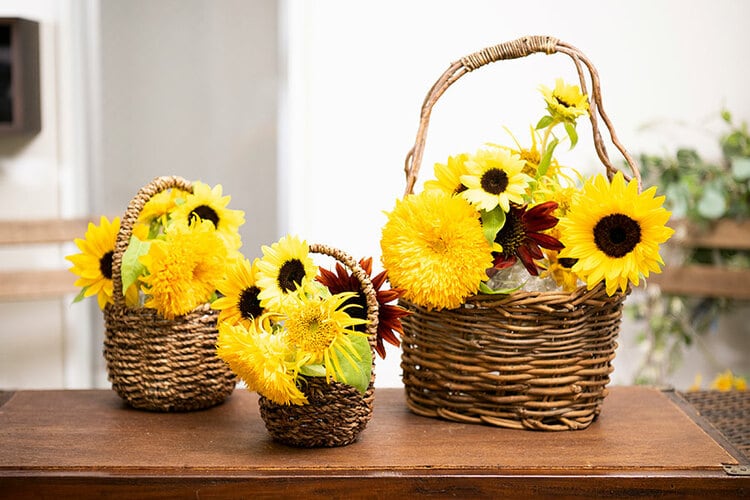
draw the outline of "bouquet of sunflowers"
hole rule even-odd
[[[406,156],[406,192],[389,213],[381,235],[382,262],[394,287],[404,290],[400,302],[411,314],[403,319],[402,367],[407,405],[416,414],[467,423],[478,423],[513,429],[570,430],[587,428],[600,413],[615,356],[623,303],[631,288],[664,265],[658,249],[674,232],[666,224],[670,216],[654,186],[641,192],[639,167],[618,141],[602,105],[600,80],[592,62],[576,47],[550,36],[528,36],[484,48],[454,61],[433,84],[423,102],[415,144]],[[557,79],[552,87],[540,86],[544,108],[530,126],[530,140],[523,144],[512,135],[507,144],[487,143],[474,152],[454,155],[434,166],[434,175],[414,194],[433,106],[461,77],[491,63],[539,54],[569,56],[577,70],[580,86]],[[558,160],[559,151],[577,146],[579,121],[588,116],[595,148],[607,175],[585,176]],[[600,131],[604,129],[627,162],[632,180],[612,165]],[[585,90],[590,79],[592,95]]]
[[[236,379],[228,366],[216,356],[217,312],[209,307],[218,297],[218,284],[226,277],[230,263],[240,258],[241,238],[238,231],[244,220],[243,211],[228,209],[230,197],[222,195],[222,185],[211,187],[199,181],[192,183],[179,177],[158,177],[141,189],[131,201],[122,219],[102,217],[100,225],[90,224],[84,239],[75,240],[80,253],[66,257],[74,264],[70,270],[78,276],[76,283],[82,289],[76,300],[95,296],[105,318],[104,354],[109,379],[118,395],[135,408],[160,411],[185,411],[205,408],[223,402],[235,387]]]
[[[407,313],[400,306],[387,304],[400,296],[401,291],[393,289],[380,290],[386,279],[385,271],[372,277],[372,258],[355,260],[344,252],[328,246],[307,243],[289,234],[271,245],[262,247],[263,257],[251,262],[245,259],[235,263],[219,287],[220,297],[212,306],[219,311],[218,354],[245,383],[248,390],[258,392],[261,416],[271,436],[282,443],[303,447],[342,446],[354,442],[372,416],[374,394],[373,349],[384,358],[384,341],[397,346],[402,328],[400,319]],[[337,259],[335,272],[316,265],[311,254],[320,254]]]
[[[664,196],[655,196],[656,186],[640,193],[637,179],[627,181],[620,171],[611,180],[600,174],[585,179],[577,170],[560,165],[555,155],[557,148],[566,140],[573,149],[578,141],[576,126],[578,119],[588,114],[589,102],[579,87],[557,79],[554,88],[540,87],[546,106],[546,112],[531,129],[531,144],[524,147],[514,138],[514,146],[488,144],[472,154],[464,153],[449,157],[446,163],[434,166],[435,178],[427,181],[421,193],[407,195],[396,203],[382,231],[382,259],[393,285],[404,290],[404,298],[427,309],[453,309],[462,305],[467,297],[477,294],[506,294],[521,290],[574,290],[583,282],[590,290],[603,281],[608,295],[626,291],[629,283],[636,285],[651,272],[659,273],[662,262],[658,247],[670,237],[674,230],[666,226],[670,213],[662,207]]]

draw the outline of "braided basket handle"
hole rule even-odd
[[[589,115],[592,127],[593,139],[597,153],[607,172],[607,176],[611,179],[618,170],[610,162],[599,128],[598,117],[602,119],[608,131],[611,141],[624,157],[640,187],[641,176],[636,162],[617,139],[613,126],[602,106],[600,82],[598,73],[589,59],[578,49],[553,37],[547,36],[527,36],[515,40],[498,44],[468,55],[451,64],[430,89],[422,106],[418,131],[414,145],[407,155],[405,162],[406,186],[405,195],[413,192],[423,157],[427,131],[433,106],[446,90],[461,77],[467,73],[493,62],[520,58],[537,53],[553,54],[560,53],[568,55],[574,61],[578,73],[582,92],[587,95],[585,67],[591,80],[592,90],[589,100]]]
[[[146,203],[157,194],[171,188],[175,188],[192,193],[193,187],[191,182],[178,176],[163,176],[155,178],[148,184],[141,188],[129,204],[122,218],[112,259],[113,301],[115,305],[122,307],[125,303],[123,291],[121,267],[123,254],[127,249],[131,239],[134,227]]]
[[[310,252],[329,256],[340,262],[348,268],[352,274],[360,283],[361,289],[366,298],[367,308],[367,319],[368,321],[366,331],[371,342],[376,338],[378,323],[379,306],[377,299],[376,291],[367,273],[353,257],[341,250],[326,245],[313,243],[308,245]]]

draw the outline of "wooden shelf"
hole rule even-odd
[[[367,497],[372,498],[528,498],[532,497],[577,498],[746,498],[750,493],[750,476],[732,475],[726,468],[747,469],[747,460],[694,412],[686,411],[685,402],[673,394],[643,387],[612,387],[599,417],[587,430],[556,432],[520,431],[420,417],[407,410],[402,389],[377,389],[373,419],[354,445],[327,449],[297,449],[272,442],[258,413],[257,395],[237,389],[224,404],[207,410],[187,413],[156,413],[130,409],[111,391],[24,391],[0,393],[0,493],[8,498],[164,498],[168,497],[337,498]]]

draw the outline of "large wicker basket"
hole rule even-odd
[[[625,294],[607,295],[601,283],[590,291],[584,286],[572,292],[516,292],[506,296],[480,295],[470,297],[461,307],[452,310],[430,311],[406,301],[401,302],[412,314],[404,318],[402,369],[408,407],[419,415],[509,428],[555,431],[587,428],[600,412],[612,368]],[[586,94],[586,71],[591,79],[590,116],[596,150],[610,178],[618,171],[610,162],[599,131],[598,117],[604,121],[612,141],[630,165],[633,175],[640,181],[637,165],[617,140],[602,106],[598,75],[592,64],[579,50],[552,37],[530,36],[484,49],[453,63],[431,88],[423,104],[415,145],[406,157],[406,194],[413,192],[420,166],[432,107],[447,88],[465,74],[492,62],[523,57],[536,53],[570,55],[578,71],[582,90]]]
[[[211,309],[207,303],[180,317],[166,319],[152,309],[127,307],[122,290],[121,268],[123,255],[129,244],[135,223],[143,207],[154,195],[171,188],[192,192],[192,183],[179,177],[158,177],[141,189],[131,201],[122,219],[112,261],[113,303],[104,309],[105,325],[104,353],[110,382],[118,395],[134,408],[157,411],[186,411],[207,408],[223,402],[235,388],[236,379],[226,363],[216,356],[217,326],[218,312]]]
[[[343,251],[320,244],[310,244],[310,251],[332,257],[346,266],[359,281],[367,306],[367,322],[366,331],[369,337],[373,365],[369,385],[364,395],[352,386],[336,382],[327,383],[323,377],[308,377],[301,382],[300,389],[307,397],[309,404],[303,405],[281,405],[261,396],[259,400],[260,411],[267,430],[274,440],[292,446],[309,448],[344,446],[355,442],[372,417],[374,398],[374,360],[378,318],[378,304],[375,290],[368,275],[354,259]]]

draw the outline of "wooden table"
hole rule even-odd
[[[746,459],[674,394],[641,387],[612,387],[599,419],[584,431],[548,432],[520,431],[449,422],[416,416],[406,409],[402,389],[378,389],[374,417],[356,443],[339,449],[295,449],[271,442],[259,416],[256,395],[237,389],[223,405],[199,412],[164,414],[129,409],[112,391],[34,391],[0,392],[0,498],[163,498],[180,497],[203,498],[342,498],[363,497],[396,499],[412,497],[501,498],[552,496],[557,499],[607,497],[669,498],[750,498],[750,478]]]

